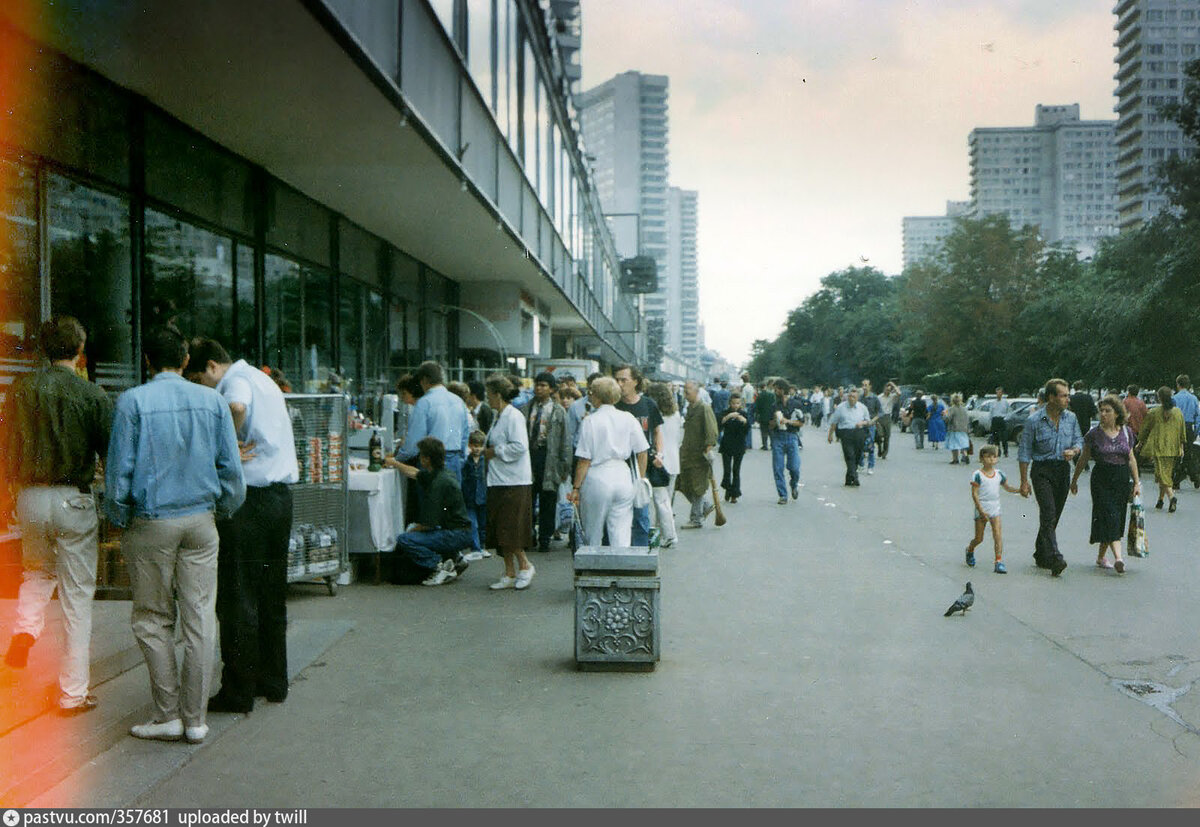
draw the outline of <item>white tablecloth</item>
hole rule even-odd
[[[384,469],[378,472],[350,470],[348,478],[348,488],[350,492],[361,491],[367,493],[367,512],[373,549],[350,549],[350,551],[365,552],[372,551],[391,552],[405,527],[403,502],[406,480],[394,469]],[[350,518],[355,520],[353,509]]]

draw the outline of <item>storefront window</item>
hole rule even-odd
[[[152,209],[145,209],[145,273],[150,285],[150,311],[147,322],[172,319],[185,336],[202,336],[216,340],[231,352],[235,352],[233,317],[234,297],[232,240]]]
[[[304,390],[300,369],[302,346],[301,331],[302,313],[300,264],[273,254],[266,254],[265,259],[265,360],[267,365],[281,369],[291,382],[293,388],[298,391]]]
[[[363,334],[363,318],[362,295],[365,289],[358,282],[343,276],[340,281],[339,336],[339,374],[343,380],[343,389],[350,394],[358,396],[365,392],[361,361]]]
[[[238,242],[236,246],[236,300],[237,304],[236,325],[236,355],[254,364],[259,364],[259,352],[258,329],[255,308],[254,260],[252,245]]]
[[[420,355],[417,349],[417,323],[415,302],[395,301],[389,306],[388,339],[388,380],[393,383],[405,372],[413,370],[421,361]]]
[[[370,289],[366,295],[366,313],[364,363],[365,391],[369,393],[391,392],[391,384],[388,380],[387,367],[389,348],[389,335],[386,303],[382,294]]]
[[[133,322],[129,206],[127,199],[99,191],[58,175],[49,175],[48,179],[50,254],[51,314],[71,314],[82,323],[87,333],[86,353],[89,377],[114,394],[138,383],[138,373],[132,349]]]
[[[0,158],[0,315],[0,399],[15,375],[31,368],[37,360],[37,333],[40,321],[40,287],[37,259],[37,239],[36,174],[33,167]]]
[[[325,271],[305,267],[303,271],[304,281],[303,355],[302,374],[304,390],[310,393],[323,393],[339,390],[330,383],[333,351],[332,331],[333,327],[333,307],[330,275]]]

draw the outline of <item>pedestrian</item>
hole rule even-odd
[[[845,486],[860,486],[857,472],[867,430],[870,425],[871,417],[865,405],[858,401],[858,388],[852,388],[847,392],[845,400],[830,415],[827,442],[832,444],[835,437],[840,441],[846,467]]]
[[[59,664],[57,708],[64,715],[86,712],[96,707],[97,699],[90,691],[90,645],[98,550],[98,516],[92,489],[98,459],[107,455],[113,408],[105,391],[77,375],[87,341],[83,326],[72,316],[57,316],[40,325],[37,342],[43,361],[31,372],[20,375],[7,390],[0,433],[0,464],[4,475],[0,485],[0,525],[8,525],[14,515],[21,534],[22,581],[18,591],[16,621],[4,662],[13,669],[26,667],[29,650],[43,632],[47,607],[57,587],[65,634],[65,649]]]
[[[497,549],[504,562],[504,574],[488,587],[493,590],[527,589],[536,573],[525,552],[532,544],[532,486],[533,480],[526,423],[521,413],[512,403],[518,396],[517,386],[504,374],[494,374],[485,381],[485,388],[488,405],[495,413],[492,428],[488,433],[484,456],[487,461],[487,478],[488,484],[485,547]]]
[[[906,408],[910,418],[909,426],[914,436],[916,450],[923,450],[925,439],[928,410],[928,404],[924,397],[922,390],[918,389]]]
[[[219,538],[217,607],[222,659],[221,689],[208,702],[208,712],[250,712],[257,696],[278,704],[286,699],[288,688],[286,637],[287,554],[293,519],[293,498],[288,486],[300,481],[292,423],[283,394],[275,383],[241,359],[234,362],[218,342],[198,336],[189,343],[189,360],[184,375],[188,380],[216,390],[228,404],[244,458],[242,467],[246,488],[245,501],[228,520],[217,519]]]
[[[875,441],[877,424],[882,418],[883,406],[878,396],[873,393],[870,379],[861,380],[860,402],[867,408],[872,424],[868,427],[864,442],[863,456],[859,461],[859,470],[866,468],[868,475],[873,475],[876,462],[876,445]]]
[[[445,467],[445,448],[436,437],[425,437],[418,444],[418,467],[400,463],[399,471],[418,487],[420,508],[416,518],[398,538],[395,548],[395,567],[394,582],[405,585],[439,586],[456,580],[469,565],[461,553],[472,541],[472,525],[463,496],[460,480]]]
[[[742,372],[741,377],[742,381],[741,392],[745,414],[749,418],[753,417],[754,405],[756,399],[757,393],[755,385],[751,381],[751,375],[747,372]],[[745,442],[745,449],[750,451],[753,447],[752,432],[752,424],[748,424],[746,431]]]
[[[566,430],[567,415],[565,410],[553,397],[557,382],[552,372],[541,372],[534,379],[534,395],[526,411],[533,482],[533,508],[536,515],[537,552],[549,553],[551,539],[557,527],[557,498],[560,484],[569,479],[572,464],[571,445]]]
[[[995,389],[996,396],[990,408],[991,416],[989,442],[1001,448],[1004,457],[1008,458],[1008,429],[1007,420],[1011,413],[1011,405],[1002,386]]]
[[[471,527],[471,550],[463,555],[469,563],[490,557],[492,553],[483,546],[486,535],[487,467],[484,455],[487,435],[481,430],[475,430],[468,436],[468,454],[462,470],[462,480],[461,489]]]
[[[1067,566],[1057,544],[1056,529],[1068,496],[1072,463],[1082,450],[1082,438],[1076,417],[1068,408],[1070,394],[1065,380],[1054,378],[1047,381],[1043,390],[1045,405],[1030,414],[1021,435],[1018,456],[1021,477],[1020,496],[1027,498],[1033,493],[1039,509],[1039,528],[1035,544],[1034,558],[1038,568],[1049,568],[1053,576],[1059,576]]]
[[[141,739],[203,741],[207,734],[206,715],[216,642],[219,534],[216,520],[229,520],[245,502],[246,489],[235,426],[228,402],[217,391],[182,379],[188,360],[187,340],[172,326],[151,329],[143,335],[143,354],[151,379],[121,394],[117,400],[106,466],[105,513],[114,525],[124,529],[120,545],[128,570],[132,592],[132,628],[148,667],[154,711],[151,721],[131,727],[131,735]],[[176,662],[176,616],[183,649],[182,665]]]
[[[891,430],[894,423],[894,417],[898,416],[898,409],[900,397],[898,388],[894,382],[889,381],[885,385],[883,394],[879,395],[879,400],[881,407],[881,413],[876,424],[876,440],[878,444],[878,454],[880,460],[886,460],[889,455]]]
[[[731,392],[727,388],[728,382],[723,379],[714,378],[712,383],[709,389],[711,398],[711,406],[713,414],[719,424],[730,405]]]
[[[682,527],[699,529],[714,507],[705,500],[705,494],[710,490],[712,475],[712,453],[718,441],[717,423],[710,407],[699,398],[699,386],[694,380],[685,382],[684,392],[689,404],[684,426],[680,452],[680,474],[676,481],[676,489],[683,493],[691,505],[689,522]]]
[[[1195,488],[1200,488],[1200,449],[1194,444],[1200,427],[1200,402],[1192,391],[1189,375],[1181,374],[1176,379],[1176,392],[1173,396],[1173,400],[1183,416],[1185,425],[1184,455],[1182,462],[1177,464],[1174,480],[1174,489],[1179,489],[1185,477],[1191,479]]]
[[[1127,415],[1126,423],[1133,431],[1135,435],[1139,435],[1142,423],[1148,411],[1146,404],[1140,397],[1140,387],[1136,384],[1130,384],[1127,388],[1127,392],[1123,402]]]
[[[994,573],[1006,574],[1006,567],[1002,560],[1003,550],[1000,497],[1001,488],[1012,493],[1020,493],[1020,489],[1009,484],[1005,475],[998,469],[999,449],[993,445],[981,446],[979,454],[980,468],[973,473],[970,482],[972,500],[974,504],[974,537],[966,547],[965,562],[970,568],[975,566],[974,550],[982,543],[986,527],[991,525],[994,548]]]
[[[1177,500],[1174,489],[1176,464],[1182,460],[1186,436],[1184,417],[1175,403],[1169,387],[1162,386],[1156,391],[1160,406],[1150,410],[1143,421],[1138,437],[1137,454],[1153,461],[1155,470],[1154,475],[1159,487],[1159,494],[1155,508],[1161,511],[1165,500],[1169,500],[1169,513],[1177,511]]]
[[[789,489],[793,500],[798,498],[801,481],[800,432],[805,420],[798,401],[790,395],[790,383],[780,378],[775,384],[774,405],[772,412],[771,428],[773,471],[778,504],[787,505]],[[785,486],[785,468],[788,476]]]
[[[950,407],[944,417],[947,431],[947,448],[952,452],[952,459],[950,464],[968,464],[968,452],[970,445],[970,440],[968,432],[969,424],[968,414],[963,404],[963,399],[961,393],[953,393],[950,398]]]
[[[579,426],[584,417],[593,411],[588,393],[584,392],[581,397],[570,404],[567,410],[567,432],[571,443],[572,455],[577,444]],[[598,372],[593,372],[586,379],[588,387],[596,379],[605,374]]]
[[[494,418],[494,413],[485,401],[486,393],[482,382],[475,380],[467,383],[468,392],[466,401],[468,406],[470,415],[475,421],[476,427],[486,435],[489,430]]]
[[[819,428],[825,415],[825,406],[826,398],[821,386],[817,385],[810,396],[810,412],[814,426]]]
[[[741,495],[740,476],[741,467],[745,452],[745,436],[749,429],[749,421],[745,414],[743,399],[740,393],[733,393],[730,399],[730,408],[719,424],[719,451],[722,457],[723,473],[721,485],[726,502],[735,503]]]
[[[755,399],[755,418],[759,426],[761,438],[761,450],[772,450],[772,444],[770,440],[773,421],[773,414],[777,401],[773,387],[764,382],[760,387]]]
[[[930,397],[927,416],[927,437],[934,451],[940,450],[941,444],[946,439],[947,431],[944,416],[948,408],[936,394]]]
[[[1099,424],[1084,435],[1082,452],[1076,463],[1071,485],[1071,494],[1078,495],[1078,480],[1090,459],[1096,459],[1096,464],[1090,475],[1092,510],[1089,543],[1099,544],[1097,566],[1101,568],[1114,568],[1119,573],[1123,573],[1125,566],[1121,553],[1121,541],[1125,534],[1126,507],[1131,495],[1140,496],[1141,490],[1135,452],[1136,436],[1125,424],[1126,413],[1120,399],[1115,396],[1107,396],[1098,405]],[[1106,554],[1111,547],[1114,563],[1107,563]]]
[[[647,475],[651,482],[654,499],[654,511],[659,533],[659,548],[670,548],[677,543],[677,532],[673,512],[673,483],[680,470],[679,450],[682,439],[683,420],[676,404],[674,394],[669,386],[663,383],[651,383],[647,389],[647,394],[658,406],[663,418],[662,432],[663,438],[662,468],[657,470],[652,464],[647,468]]]
[[[612,374],[622,391],[622,396],[615,406],[619,410],[630,413],[639,423],[650,448],[648,464],[655,468],[662,468],[661,455],[664,449],[662,430],[662,415],[654,401],[642,394],[647,382],[636,367],[627,364],[616,367]],[[633,512],[632,545],[638,547],[649,546],[649,507],[635,507]]]
[[[395,457],[398,461],[408,463],[418,456],[418,444],[425,436],[435,436],[446,448],[445,467],[461,481],[461,469],[465,459],[468,437],[471,430],[464,402],[448,390],[443,383],[443,369],[436,361],[424,361],[413,375],[422,392],[409,413],[405,438]]]
[[[1081,431],[1090,431],[1092,419],[1099,413],[1094,397],[1085,388],[1084,380],[1076,380],[1072,386],[1073,391],[1070,396],[1069,407],[1077,419]]]
[[[634,477],[644,478],[648,465],[648,443],[641,425],[631,413],[616,408],[616,404],[622,397],[622,389],[614,379],[601,376],[589,383],[588,391],[594,410],[581,423],[572,491],[569,496],[572,503],[580,508],[584,539],[587,544],[599,547],[603,536],[607,535],[610,547],[625,548],[631,546],[633,526]],[[632,459],[634,470],[629,466]]]

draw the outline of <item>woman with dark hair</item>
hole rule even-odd
[[[1177,500],[1173,491],[1175,463],[1183,456],[1186,433],[1183,415],[1175,404],[1170,387],[1162,386],[1156,391],[1160,405],[1147,413],[1138,434],[1137,454],[1153,460],[1155,468],[1155,479],[1159,487],[1159,497],[1154,508],[1162,510],[1165,498],[1170,500],[1169,512],[1174,513],[1177,508]]]
[[[682,438],[682,419],[672,390],[666,383],[654,382],[647,387],[646,393],[657,405],[662,416],[663,452],[661,456],[661,469],[649,463],[646,474],[651,482],[654,499],[654,512],[660,532],[659,548],[671,548],[678,540],[672,505],[672,484],[680,469],[679,449]]]
[[[1119,398],[1110,395],[1101,400],[1098,405],[1099,423],[1084,436],[1082,453],[1076,460],[1071,486],[1072,494],[1078,494],[1078,479],[1094,457],[1096,464],[1090,475],[1090,488],[1092,500],[1092,513],[1089,543],[1099,544],[1097,566],[1123,573],[1125,566],[1121,553],[1121,541],[1125,532],[1126,505],[1130,498],[1130,484],[1134,495],[1140,495],[1140,484],[1134,448],[1137,436],[1126,424],[1126,412]],[[1110,564],[1105,558],[1110,546],[1115,560]]]
[[[529,448],[529,439],[524,416],[512,403],[519,393],[517,387],[504,375],[494,374],[485,381],[487,403],[495,413],[495,419],[488,433],[484,455],[487,460],[487,492],[486,547],[497,549],[504,561],[504,574],[488,587],[493,590],[514,589],[522,590],[530,586],[535,570],[526,555],[526,549],[532,545],[532,495],[533,479]]]

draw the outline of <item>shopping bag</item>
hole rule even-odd
[[[1128,552],[1130,556],[1139,557],[1148,557],[1148,543],[1145,528],[1145,511],[1140,496],[1135,496],[1130,504],[1128,538]]]
[[[567,503],[571,508],[571,525],[568,536],[568,544],[572,553],[576,552],[579,547],[588,545],[581,520],[578,507],[573,504]]]
[[[570,502],[564,499],[557,502],[556,527],[556,532],[561,533],[570,529],[574,513],[574,508]]]

